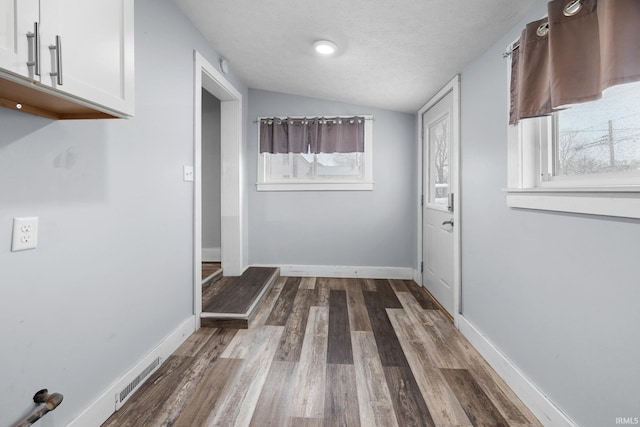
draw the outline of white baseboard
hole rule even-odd
[[[196,317],[192,316],[184,322],[177,328],[163,339],[159,344],[119,378],[87,408],[69,423],[67,427],[99,426],[105,422],[115,411],[115,396],[141,372],[146,367],[156,358],[160,356],[162,364],[195,330],[196,326]]]
[[[220,262],[221,260],[221,248],[219,247],[217,248],[202,248],[202,261],[205,262]]]
[[[490,365],[532,412],[543,425],[558,427],[578,427],[575,423],[565,414],[533,383],[528,379],[520,369],[507,359],[505,355],[465,317],[461,314],[458,318],[460,331],[478,351]]]
[[[392,279],[411,280],[415,277],[413,268],[389,267],[355,266],[336,266],[314,265],[269,265],[269,267],[280,267],[280,276],[297,277],[321,277],[346,278]]]
[[[422,274],[420,271],[416,270],[414,270],[413,273],[413,280],[418,284],[421,286],[422,286]]]

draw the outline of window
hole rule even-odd
[[[337,116],[318,118],[293,117],[285,118],[259,118],[257,122],[262,123],[266,120],[286,120],[306,123],[311,120],[323,120],[337,123],[343,120],[348,121],[361,119],[364,126],[364,151],[331,152],[322,151],[345,151],[335,149],[331,143],[328,148],[316,147],[314,142],[301,148],[289,149],[268,150],[277,152],[268,152],[261,147],[258,156],[258,178],[257,187],[258,191],[293,191],[316,190],[373,190],[372,122],[374,118],[370,115],[354,116]],[[260,133],[266,128],[260,124],[258,140],[262,146],[264,139]]]
[[[550,116],[523,120],[509,128],[509,184],[507,204],[514,207],[640,218],[640,82],[611,87],[606,90],[601,99],[571,106]]]
[[[640,82],[625,85],[615,86],[605,91],[602,99],[588,103],[575,105],[556,114],[553,122],[554,128],[549,149],[551,153],[547,168],[548,181],[566,183],[570,180],[575,185],[597,185],[601,182],[607,182],[618,185],[636,184],[640,183],[637,178],[640,174]]]

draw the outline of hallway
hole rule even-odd
[[[412,281],[390,280],[306,278],[281,277],[267,296],[249,330],[202,328],[186,341],[104,426],[247,426],[443,426],[448,425],[537,426],[541,425],[458,331],[425,292]]]

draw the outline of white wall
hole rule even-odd
[[[528,14],[527,18],[463,71],[461,80],[462,242],[462,288],[464,316],[473,323],[555,403],[579,425],[598,427],[615,425],[615,417],[640,417],[640,343],[638,303],[640,299],[640,221],[613,218],[510,209],[506,207],[504,189],[507,185],[507,66],[502,54],[507,44],[515,39],[525,24],[546,14],[546,1],[540,0]]]
[[[220,250],[221,244],[221,155],[221,146],[220,121],[221,105],[219,100],[203,89],[202,108],[202,223],[202,238],[203,260],[212,260],[205,257],[211,249]],[[221,260],[218,253],[217,261]]]
[[[251,89],[249,93],[249,128],[247,144],[247,172],[249,191],[249,263],[256,264],[332,265],[341,266],[415,267],[417,239],[415,230],[416,218],[416,166],[415,119],[413,115],[304,97]],[[346,115],[350,114],[373,114],[374,187],[374,191],[358,191],[258,192],[255,187],[258,149],[256,118],[260,116],[315,115]]]
[[[65,425],[100,395],[107,387],[192,314],[193,184],[182,181],[182,167],[193,163],[193,48],[198,49],[214,65],[219,59],[171,0],[136,0],[135,5],[136,62],[136,117],[129,120],[54,121],[0,108],[0,344],[0,425],[9,425],[31,406],[32,394],[44,387],[64,395],[63,404],[48,416],[44,426]],[[10,253],[12,217],[33,215],[40,217],[39,246],[36,250]],[[228,78],[247,99],[247,88],[230,74]]]

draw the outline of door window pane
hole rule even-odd
[[[450,143],[449,126],[449,116],[448,114],[429,125],[428,131],[430,184],[428,202],[432,204],[444,206],[448,206],[449,184],[449,147]]]

